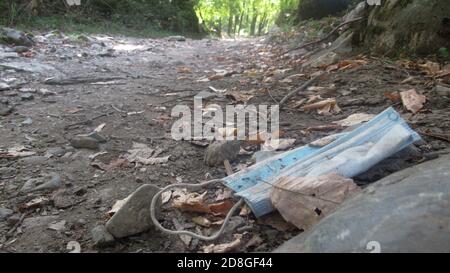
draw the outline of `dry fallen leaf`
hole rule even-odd
[[[431,62],[432,61],[428,61],[424,64],[419,65],[419,67],[423,70],[429,75],[436,75],[440,71],[440,67],[439,63]]]
[[[400,101],[401,100],[401,96],[400,96],[399,92],[387,92],[383,94],[385,95],[384,96],[390,100],[396,102],[396,101]]]
[[[44,197],[37,197],[22,205],[19,210],[22,211],[29,209],[32,209],[40,207],[48,204],[50,201],[48,198]]]
[[[233,201],[229,200],[227,200],[217,203],[208,205],[210,211],[213,215],[220,216],[226,216],[231,209],[234,205]]]
[[[153,165],[166,163],[169,161],[170,157],[171,156],[167,156],[165,157],[161,157],[149,158],[145,158],[137,157],[136,162],[143,163],[141,164],[148,165]]]
[[[177,69],[178,73],[192,73],[192,70],[190,68],[182,66],[183,67],[178,67]]]
[[[161,195],[161,203],[164,204],[165,204],[170,201],[170,200],[172,196],[172,191],[165,191],[167,192],[163,192]]]
[[[278,210],[285,220],[293,224],[300,229],[306,230],[311,227],[321,219],[335,209],[341,203],[352,194],[360,190],[358,186],[352,180],[337,174],[328,174],[316,177],[285,177],[280,179],[275,183],[271,193],[271,200],[274,207]]]
[[[281,138],[284,134],[284,132],[279,130],[272,133],[264,132],[259,132],[258,134],[254,135],[250,135],[248,138],[247,143],[251,145],[257,145],[265,143],[268,139],[270,139]]]
[[[234,91],[230,91],[225,95],[228,97],[230,97],[237,102],[247,103],[250,99],[254,97],[254,95],[248,94],[243,93],[243,92]]]
[[[24,146],[16,146],[11,148],[10,148],[5,152],[0,151],[0,158],[9,158],[26,157],[31,156],[36,154],[35,152],[27,151],[27,148]]]
[[[356,125],[358,125],[364,122],[366,122],[370,120],[375,117],[375,115],[364,113],[357,113],[349,116],[345,119],[337,121],[332,122],[333,124],[337,124],[344,127],[350,127]]]
[[[291,147],[295,144],[296,140],[297,139],[277,139],[279,138],[271,139],[273,138],[266,140],[264,144],[261,147],[261,151],[270,151],[285,150]]]
[[[241,210],[239,214],[239,216],[246,216],[250,215],[251,211],[252,212],[249,206],[248,205],[244,205]]]
[[[400,92],[400,97],[401,95],[402,102],[406,109],[410,111],[414,114],[418,113],[423,107],[427,99],[426,96],[419,94],[415,89],[411,89],[411,90]]]
[[[359,66],[367,64],[368,62],[364,60],[344,60],[339,62],[339,70],[345,70],[359,67]]]
[[[223,138],[231,137],[232,136],[236,136],[237,134],[237,128],[225,127],[223,128],[219,128],[217,131],[218,136],[221,136]]]
[[[311,147],[323,147],[333,142],[338,139],[341,135],[342,134],[334,134],[322,138],[312,142],[308,145]]]
[[[203,250],[206,253],[225,253],[230,252],[235,250],[243,244],[242,239],[243,235],[241,234],[236,234],[234,235],[235,239],[233,242],[229,243],[222,244],[216,245],[212,244],[204,247]]]
[[[207,213],[212,214],[218,216],[225,216],[233,206],[235,204],[231,200],[227,200],[220,202],[211,204],[207,204],[205,199],[207,192],[205,192],[202,194],[194,193],[182,194],[172,202],[172,207],[185,211],[203,213]]]
[[[120,158],[113,161],[108,164],[105,164],[101,162],[97,161],[92,162],[91,165],[92,166],[104,171],[109,171],[117,168],[128,167],[129,163],[128,160]]]
[[[332,98],[315,103],[306,105],[301,108],[304,110],[317,110],[317,113],[321,115],[329,115],[333,113],[339,113],[342,111],[341,110],[337,104],[336,99]]]
[[[211,225],[211,221],[204,217],[199,216],[197,217],[192,218],[192,222],[193,222],[198,225],[205,227],[210,227]]]

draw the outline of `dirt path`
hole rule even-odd
[[[276,61],[270,47],[259,40],[226,41],[190,40],[183,42],[103,36],[85,42],[75,42],[51,35],[42,39],[34,49],[38,55],[28,59],[23,57],[1,62],[32,62],[46,65],[40,68],[28,63],[27,69],[36,68],[35,73],[6,69],[0,70],[0,76],[11,85],[23,83],[22,87],[0,92],[3,108],[15,106],[11,114],[0,117],[0,148],[4,151],[16,146],[24,146],[35,155],[19,158],[0,158],[0,207],[14,210],[14,217],[0,222],[0,252],[65,252],[68,241],[80,242],[83,252],[97,251],[126,252],[199,251],[205,243],[192,241],[187,244],[175,237],[167,237],[159,232],[153,231],[119,240],[111,247],[99,249],[92,246],[91,229],[107,220],[106,214],[117,200],[123,199],[144,183],[154,184],[160,187],[181,181],[191,183],[227,176],[223,167],[208,167],[202,162],[206,148],[187,142],[178,142],[171,139],[170,134],[173,120],[170,116],[172,107],[179,103],[191,105],[193,96],[201,91],[208,91],[210,86],[219,89],[246,91],[253,96],[248,103],[273,103],[304,82],[303,76],[282,82],[287,76],[307,73],[293,60]],[[324,98],[335,97],[343,112],[333,115],[319,115],[294,109],[292,104],[281,112],[281,124],[286,136],[297,139],[296,147],[336,131],[309,131],[309,127],[328,124],[358,112],[377,114],[389,106],[395,106],[416,129],[423,130],[431,129],[438,133],[450,131],[450,110],[448,96],[434,95],[426,75],[372,59],[368,63],[352,69],[334,72],[314,85],[318,88],[305,91],[305,96],[319,94]],[[270,216],[260,221],[247,215],[241,224],[257,242],[243,247],[234,251],[268,251],[298,233],[276,216]],[[398,166],[360,178],[361,185],[372,182],[387,174],[416,163],[424,158],[431,157],[430,153],[448,148],[448,142],[426,137],[427,142],[417,147],[417,153],[395,161]],[[160,149],[160,156],[171,156],[168,163],[136,167],[117,162],[132,147],[133,143],[143,143],[154,149]],[[411,89],[424,90],[429,100],[424,111],[414,116],[402,110],[401,103],[389,101],[383,93]],[[90,133],[101,124],[106,124],[100,133],[107,138],[98,150],[78,149],[71,147],[70,140],[77,135]],[[62,185],[58,191],[25,193],[20,190],[32,179],[48,181],[55,173],[61,178]],[[79,77],[88,78],[91,82],[49,85],[43,81],[52,77],[56,79]],[[251,155],[243,155],[232,165],[235,171],[250,162]],[[215,100],[218,104],[238,103],[228,96]],[[231,72],[223,77],[213,69]],[[414,81],[401,83],[410,76],[414,76]],[[171,212],[168,217],[180,217],[179,213]],[[100,152],[107,152],[92,159],[89,157]],[[105,165],[117,164],[107,171]],[[64,228],[55,227],[51,224],[60,223]],[[202,79],[209,76],[215,76],[208,81]],[[291,70],[281,71],[288,66]],[[254,152],[258,147],[248,149]]]

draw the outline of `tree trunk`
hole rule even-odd
[[[228,36],[231,36],[233,28],[233,17],[234,17],[231,11],[230,11],[228,23],[228,27],[227,32]]]
[[[267,22],[266,23],[267,18],[267,14],[263,14],[265,15],[261,18],[258,29],[258,36],[261,36],[262,34],[262,32]]]
[[[240,34],[242,29],[244,16],[244,12],[242,12],[239,20],[238,33],[239,36]]]
[[[365,20],[359,24],[353,37],[353,43],[358,46],[369,49],[374,53],[392,56],[397,56],[414,54],[421,55],[433,54],[437,53],[440,48],[450,48],[450,6],[447,1],[435,0],[383,0],[380,6],[370,6],[366,5],[364,12]]]
[[[255,14],[252,19],[251,25],[250,28],[250,35],[253,36],[255,35],[256,31],[256,25],[258,17],[258,14]]]

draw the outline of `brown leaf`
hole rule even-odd
[[[5,152],[0,151],[0,158],[11,158],[26,157],[31,156],[36,154],[35,152],[27,151],[27,148],[23,146],[16,146],[11,148],[10,148]]]
[[[179,209],[183,211],[196,212],[206,213],[210,213],[211,211],[209,207],[205,202],[205,197],[207,193],[208,192],[204,192],[204,193],[200,195],[197,193],[190,193],[183,195],[182,195],[174,200],[172,204],[172,207]]]
[[[390,100],[396,102],[396,101],[400,101],[401,100],[401,96],[400,96],[399,92],[387,92],[383,94],[385,95],[384,96]]]
[[[243,244],[242,237],[244,236],[241,234],[236,234],[234,235],[235,239],[233,242],[229,243],[222,244],[216,245],[212,244],[204,247],[203,249],[205,253],[225,253],[230,252],[235,250]]]
[[[370,120],[375,117],[375,115],[363,113],[356,113],[349,116],[345,119],[337,121],[332,122],[333,124],[337,124],[342,126],[345,127],[350,127],[356,125],[358,125],[364,122],[366,122]]]
[[[429,75],[436,75],[440,71],[440,67],[439,63],[431,62],[432,61],[428,61],[424,64],[419,65],[419,67],[423,70]]]
[[[212,214],[218,216],[225,216],[234,205],[233,201],[227,200],[220,202],[211,204],[207,204],[205,199],[207,192],[205,192],[202,194],[194,193],[182,194],[172,202],[172,207],[179,209],[183,211],[203,213],[207,213]]]
[[[332,98],[331,98],[319,102],[307,105],[302,107],[303,110],[317,110],[318,114],[323,115],[329,115],[333,113],[339,113],[342,111],[341,110],[337,104],[336,99]]]
[[[112,161],[108,164],[103,163],[99,161],[95,161],[91,163],[91,167],[92,166],[101,170],[105,171],[109,171],[117,168],[128,167],[129,165],[129,163],[127,159],[124,159],[120,158]]]
[[[364,60],[344,60],[339,62],[339,70],[345,70],[359,67],[359,66],[367,64],[368,62]]]
[[[37,197],[26,203],[21,206],[20,206],[19,210],[22,211],[24,211],[28,209],[32,209],[44,206],[48,204],[49,204],[50,200],[48,198],[44,197]]]
[[[419,112],[423,107],[427,99],[426,96],[419,94],[415,89],[411,89],[411,90],[400,92],[400,97],[401,95],[402,102],[406,109],[410,111],[415,114]]]
[[[326,215],[333,211],[335,208],[352,194],[360,190],[358,186],[352,180],[337,174],[328,174],[316,177],[285,177],[278,180],[274,185],[271,195],[271,200],[274,207],[278,210],[285,220],[293,224],[300,229],[307,230],[315,224]]]
[[[237,102],[247,103],[250,99],[254,97],[254,95],[246,94],[242,93],[244,92],[232,91],[228,91],[230,92],[227,92],[226,96],[231,98]]]
[[[225,200],[225,201],[218,203],[208,205],[209,209],[210,210],[212,214],[219,216],[226,216],[231,209],[234,205],[234,203],[230,200]]]
[[[177,67],[178,74],[179,73],[192,73],[192,70],[190,68],[183,66],[179,67]]]

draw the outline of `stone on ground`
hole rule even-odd
[[[240,150],[240,141],[220,141],[210,144],[206,152],[204,160],[206,165],[211,166],[218,166],[223,165],[224,160],[228,160],[231,161],[237,158]]]
[[[450,244],[450,212],[449,208],[450,200],[450,155],[446,155],[441,158],[398,172],[383,179],[370,186],[360,194],[347,201],[332,214],[322,220],[310,231],[295,237],[278,248],[275,252],[320,252],[369,252],[373,250],[372,246],[380,247],[380,251],[384,253],[395,252],[448,252]]]
[[[153,185],[147,184],[142,186],[129,196],[127,200],[123,205],[106,224],[106,229],[116,238],[122,238],[144,232],[150,229],[152,225],[150,214],[150,206],[153,196],[161,190]]]

